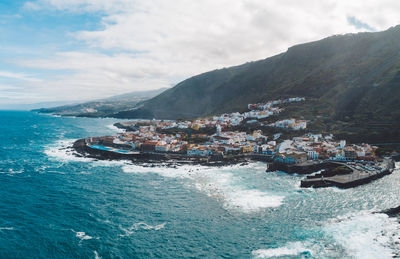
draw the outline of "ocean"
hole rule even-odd
[[[99,161],[92,159],[75,157],[69,148],[77,138],[116,134],[115,119],[70,118],[41,115],[32,112],[0,111],[0,258],[364,258],[390,258],[400,252],[400,235],[398,219],[374,212],[400,205],[400,174],[398,168],[392,174],[366,185],[346,190],[334,188],[316,189],[303,189],[299,187],[302,176],[290,175],[280,172],[266,173],[264,163],[229,166],[219,168],[200,166],[180,166],[176,168],[139,166],[126,161]]]

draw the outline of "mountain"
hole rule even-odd
[[[130,110],[133,109],[142,102],[151,98],[161,93],[168,88],[162,88],[157,90],[145,91],[137,91],[114,96],[108,98],[82,103],[80,104],[66,105],[50,108],[42,108],[33,111],[44,113],[52,113],[56,115],[68,116],[89,117],[106,117],[111,116],[115,113],[126,110]]]
[[[144,103],[141,108],[114,114],[118,118],[138,118],[142,117],[164,119],[193,118],[228,112],[246,110],[247,104],[287,97],[301,96],[307,99],[305,103],[294,108],[288,108],[283,115],[300,117],[312,120],[311,129],[320,132],[331,132],[355,141],[366,141],[377,142],[400,141],[400,25],[381,32],[337,35],[317,41],[291,47],[286,52],[269,58],[232,67],[212,71],[189,78]]]
[[[53,107],[57,106],[66,105],[73,103],[77,103],[76,102],[70,101],[54,101],[52,102],[46,102],[30,103],[26,103],[18,104],[20,103],[15,104],[11,103],[0,103],[0,110],[29,110],[36,109]]]

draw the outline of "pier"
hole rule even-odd
[[[343,165],[352,170],[351,173],[345,174],[339,174],[331,176],[325,177],[322,173],[315,176],[309,176],[305,179],[301,181],[301,187],[312,187],[316,188],[325,187],[330,187],[335,186],[339,188],[349,188],[354,187],[368,183],[372,181],[383,177],[384,176],[392,173],[394,169],[394,161],[389,158],[385,158],[383,162],[377,167],[373,170],[360,166],[356,164],[352,165],[344,164]]]

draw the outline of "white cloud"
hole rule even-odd
[[[75,52],[65,52],[61,53],[57,53],[51,58],[32,60],[18,60],[14,61],[15,64],[23,67],[39,69],[63,71],[65,73],[49,73],[48,78],[39,84],[30,84],[29,86],[40,91],[45,91],[47,95],[52,94],[61,96],[66,99],[83,100],[98,98],[136,90],[156,89],[161,87],[170,86],[168,73],[162,65],[149,59],[143,59],[139,57],[131,57],[125,54],[118,54],[110,56],[103,54]]]
[[[2,77],[14,79],[25,81],[34,82],[41,82],[41,79],[35,78],[33,76],[26,74],[21,73],[17,73],[6,71],[0,71],[0,77]]]
[[[55,53],[52,57],[35,60],[15,61],[20,66],[44,69],[68,71],[68,74],[50,78],[39,87],[56,96],[65,97],[78,94],[83,97],[104,97],[115,93],[164,87],[190,76],[214,69],[260,59],[282,52],[292,45],[320,39],[327,36],[365,30],[365,26],[354,26],[347,18],[352,17],[378,30],[383,30],[400,22],[400,2],[396,0],[383,0],[378,2],[373,0],[354,1],[320,0],[297,1],[293,0],[217,0],[192,1],[188,0],[145,0],[141,1],[123,0],[39,0],[26,3],[24,8],[34,10],[59,10],[69,12],[99,12],[105,15],[102,20],[103,28],[96,31],[79,31],[73,33],[73,39],[92,48],[91,53],[77,52]]]
[[[134,1],[128,0],[38,0],[36,1],[29,1],[25,2],[23,8],[38,11],[36,10],[53,9],[75,12],[91,12],[104,11],[108,13],[121,11],[131,7]]]

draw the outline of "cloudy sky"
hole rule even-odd
[[[54,101],[77,101],[105,97],[126,92],[170,87],[187,77],[214,69],[265,58],[285,51],[292,45],[320,39],[331,35],[367,31],[379,31],[400,24],[400,1],[396,0],[303,0],[113,0],[0,0],[0,105]]]

